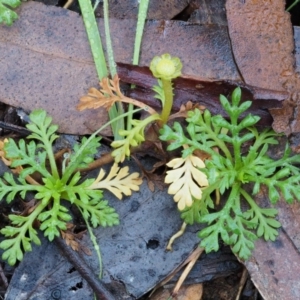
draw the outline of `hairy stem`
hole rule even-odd
[[[167,123],[169,115],[170,115],[173,104],[173,91],[172,84],[171,80],[169,80],[161,79],[164,92],[165,96],[165,101],[161,115],[162,125]]]

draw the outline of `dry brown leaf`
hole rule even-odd
[[[151,192],[153,192],[155,191],[155,187],[158,187],[159,190],[163,190],[164,186],[164,174],[157,174],[156,172],[159,167],[164,166],[165,166],[166,162],[164,159],[164,161],[160,161],[154,164],[152,169],[150,170],[146,170],[139,160],[134,156],[132,156],[132,157],[138,165],[141,170],[142,174],[142,178],[146,178],[148,187]]]
[[[70,223],[67,223],[67,228],[65,231],[61,231],[61,235],[64,240],[65,240],[66,244],[72,248],[73,250],[78,252],[81,251],[85,253],[87,255],[91,255],[92,253],[90,249],[82,244],[80,241],[82,238],[85,231],[82,231],[78,233],[74,233],[75,225]]]
[[[195,284],[186,286],[182,286],[182,287],[176,296],[172,296],[172,288],[166,288],[158,290],[154,295],[150,297],[150,300],[164,300],[168,299],[179,300],[198,300],[202,299],[203,289],[203,285],[204,284],[200,283],[199,284]]]
[[[182,104],[178,112],[174,114],[170,115],[169,120],[171,120],[177,118],[186,118],[187,116],[187,112],[193,110],[197,108],[198,109],[202,111],[206,109],[206,107],[198,103],[194,103],[190,101],[189,100],[186,104]]]
[[[119,79],[117,73],[112,80],[108,78],[103,78],[100,82],[101,90],[97,90],[97,89],[93,87],[89,89],[88,94],[80,98],[80,102],[77,106],[77,110],[81,111],[87,109],[95,109],[100,107],[104,107],[108,110],[113,106],[116,101],[121,101],[124,96],[120,90],[119,83]]]
[[[6,142],[7,144],[8,140],[6,137],[4,140],[0,140],[0,157],[6,166],[10,166],[12,161],[6,158],[6,154],[4,148]]]

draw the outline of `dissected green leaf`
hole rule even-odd
[[[4,227],[0,232],[7,238],[0,244],[0,248],[4,249],[3,257],[12,265],[23,259],[23,252],[31,251],[33,243],[40,245],[37,230],[32,227],[36,220],[40,221],[40,229],[51,242],[62,231],[67,229],[67,224],[72,218],[67,208],[60,203],[63,199],[76,205],[83,211],[83,217],[95,227],[99,225],[110,226],[118,224],[118,216],[114,209],[108,206],[107,202],[102,200],[102,191],[90,188],[96,179],[87,179],[82,182],[80,172],[73,172],[78,168],[86,167],[93,160],[99,146],[100,138],[96,137],[88,139],[83,137],[81,144],[75,146],[69,158],[69,163],[59,171],[52,148],[52,144],[58,136],[56,134],[57,126],[52,124],[52,118],[43,110],[35,110],[30,115],[30,122],[26,127],[33,132],[27,137],[30,141],[26,142],[22,138],[17,144],[12,138],[2,144],[1,156],[12,168],[16,168],[16,175],[7,172],[0,180],[0,197],[10,202],[19,194],[23,199],[28,191],[35,192],[36,203],[31,212],[28,216],[10,215],[11,225]],[[128,175],[128,169],[124,179],[124,172],[119,172],[116,177],[123,185],[123,193],[128,194],[127,189],[136,190],[136,186],[129,186],[128,178],[136,179],[137,175]],[[40,175],[41,179],[38,183],[30,177],[34,173]]]
[[[111,145],[115,149],[112,154],[116,163],[123,162],[126,157],[130,156],[130,151],[131,147],[136,147],[142,143],[145,139],[144,134],[145,127],[149,124],[156,120],[160,119],[160,116],[158,114],[150,115],[150,116],[143,120],[134,120],[136,119],[131,120],[133,127],[129,130],[120,130],[119,133],[125,139],[121,140],[114,141]]]

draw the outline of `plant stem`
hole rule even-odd
[[[173,91],[172,84],[171,80],[169,80],[161,79],[164,92],[165,96],[165,101],[161,115],[162,124],[166,124],[168,120],[169,115],[170,115],[173,104]]]
[[[286,11],[290,11],[294,6],[300,2],[300,0],[297,0],[293,2],[286,10]]]
[[[139,61],[140,50],[143,34],[145,22],[147,15],[148,8],[149,4],[149,0],[140,0],[139,6],[138,19],[137,23],[135,41],[134,45],[133,64],[136,65],[137,65]]]
[[[89,221],[84,218],[86,224],[90,237],[91,240],[93,244],[96,254],[98,258],[99,264],[99,276],[98,274],[99,279],[102,279],[103,273],[103,269],[102,258],[100,250],[100,248],[97,242],[96,237],[93,232],[93,231],[89,223]],[[82,215],[83,215],[82,209],[79,207],[78,207]]]
[[[100,36],[93,8],[90,0],[79,0],[79,3],[82,14],[83,19],[91,49],[95,65],[99,80],[101,81],[103,77],[108,77],[108,73],[107,66]],[[118,133],[121,125],[122,129],[122,120],[119,122],[112,125],[112,129],[115,139],[121,138]],[[122,113],[122,109],[119,113],[115,105],[109,110],[109,118],[113,119],[118,116],[118,114]],[[107,28],[108,35],[105,36],[109,36],[109,27]],[[108,19],[108,12],[105,17]]]
[[[111,77],[113,78],[117,73],[116,65],[114,57],[113,49],[112,44],[110,33],[109,24],[108,0],[103,0],[104,22],[105,32],[106,44],[107,58]],[[123,139],[123,137],[119,135],[119,130],[123,130],[124,128],[124,119],[119,119],[112,127],[114,138],[115,140],[119,140]],[[124,109],[123,108],[122,103],[118,102],[117,104],[113,105],[109,111],[109,115],[110,119],[112,119],[119,115],[124,113]]]
[[[98,29],[98,26],[95,18],[93,9],[90,0],[79,0],[79,3],[82,14],[83,19],[91,49],[96,69],[100,81],[103,77],[108,77],[108,72],[104,53],[101,40]]]
[[[88,146],[89,142],[94,138],[95,138],[97,134],[98,134],[104,129],[108,126],[122,118],[123,118],[129,115],[131,113],[129,112],[122,114],[111,120],[105,124],[92,134],[81,147],[77,153],[76,152],[76,157],[74,157],[74,161],[75,161],[77,156],[80,156],[84,148]],[[72,164],[69,164],[66,169],[61,180],[61,182],[65,184],[65,183],[70,177],[74,170],[72,166]],[[133,111],[134,113],[139,111],[142,109],[137,109]]]
[[[56,237],[55,240],[56,245],[60,248],[63,254],[67,259],[76,269],[79,273],[88,283],[92,288],[98,299],[111,300],[115,300],[115,298],[109,291],[106,287],[104,283],[99,280],[95,275],[91,269],[80,255],[78,252],[72,250],[71,247],[67,246],[65,241],[61,237]]]
[[[55,159],[54,153],[52,147],[52,143],[50,143],[48,138],[45,138],[44,140],[43,138],[43,143],[44,143],[50,165],[51,170],[51,174],[56,178],[60,178]],[[43,132],[45,134],[44,129]],[[45,136],[46,135],[43,135],[44,138]]]
[[[147,15],[148,8],[149,4],[149,0],[140,0],[139,7],[138,18],[136,30],[133,59],[133,65],[138,65],[141,45],[143,34],[145,22]],[[131,122],[133,115],[132,113],[128,116],[127,121],[127,130],[130,130],[132,126]],[[129,104],[128,109],[128,111],[132,112],[133,108],[133,104]],[[134,88],[133,84],[131,87]]]
[[[110,34],[109,23],[109,17],[108,4],[108,0],[104,0],[103,2],[104,22],[105,31],[106,47],[107,57],[109,68],[110,74],[112,78],[117,74],[116,64],[114,59],[114,55],[113,51],[111,38]]]

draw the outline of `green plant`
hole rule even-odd
[[[170,115],[173,104],[173,93],[172,80],[180,76],[181,75],[182,63],[178,57],[173,57],[167,53],[160,56],[155,56],[152,60],[150,64],[150,69],[155,77],[159,79],[159,85],[154,87],[154,90],[158,93],[156,97],[161,100],[163,105],[163,109],[161,115],[162,124],[166,123]]]
[[[255,126],[260,118],[251,114],[242,115],[251,105],[251,100],[240,103],[241,97],[241,88],[237,88],[233,91],[231,103],[222,94],[219,101],[229,117],[229,121],[220,115],[212,116],[207,109],[203,113],[198,109],[188,112],[186,129],[176,121],[172,128],[166,125],[161,130],[161,140],[169,142],[168,150],[174,150],[183,147],[182,158],[185,159],[196,155],[197,151],[209,156],[204,162],[192,165],[202,173],[202,180],[196,189],[191,189],[181,196],[190,201],[180,202],[185,204],[179,206],[184,223],[191,224],[198,222],[207,224],[206,228],[202,229],[199,234],[201,245],[207,252],[219,250],[219,238],[232,247],[233,252],[237,254],[241,259],[248,259],[254,246],[254,242],[258,237],[262,237],[266,240],[274,241],[278,233],[278,229],[281,225],[275,218],[278,211],[274,208],[259,207],[253,196],[258,194],[262,185],[267,188],[270,201],[273,205],[279,200],[281,192],[286,202],[291,203],[295,198],[300,201],[300,170],[293,165],[300,162],[300,155],[291,156],[291,151],[287,144],[282,158],[272,159],[267,153],[269,145],[277,144],[278,135],[271,129],[258,130]],[[215,191],[219,192],[223,196],[225,203],[220,207],[215,207],[213,196]],[[180,171],[177,177],[173,175],[174,186],[179,179],[184,183],[187,172],[192,172],[190,167],[184,172]],[[202,193],[194,193],[200,186]],[[186,180],[196,182],[189,176]],[[210,211],[213,207],[217,211]],[[208,186],[205,178],[207,176]]]
[[[18,17],[17,13],[16,13],[11,9],[13,8],[17,8],[21,3],[21,1],[19,0],[0,0],[0,24],[3,23],[9,26],[13,24],[13,23]]]
[[[80,99],[81,103],[76,107],[79,110],[90,108],[106,107],[104,108],[108,109],[116,102],[123,102],[144,108],[151,115],[143,120],[137,120],[131,119],[132,128],[125,130],[119,130],[119,134],[125,139],[114,141],[111,145],[115,149],[112,153],[116,162],[123,162],[126,156],[130,156],[130,151],[131,147],[138,147],[145,139],[145,128],[152,122],[164,120],[168,120],[173,103],[173,95],[172,80],[180,75],[182,65],[180,59],[176,57],[172,57],[168,54],[164,54],[160,57],[155,57],[151,64],[151,68],[154,75],[162,80],[158,80],[159,84],[153,88],[156,93],[155,97],[161,100],[163,109],[161,115],[156,112],[155,110],[136,100],[124,96],[121,91],[119,85],[119,79],[116,75],[111,81],[106,78],[100,81],[101,91],[94,88],[90,89],[88,94]]]
[[[63,162],[61,170],[58,168],[52,148],[53,143],[57,138],[56,132],[58,126],[51,124],[52,118],[42,110],[35,110],[30,115],[31,122],[26,127],[33,133],[27,137],[31,141],[26,144],[22,138],[17,144],[12,138],[5,142],[0,153],[4,162],[20,174],[16,178],[8,171],[0,181],[0,198],[10,203],[18,194],[24,199],[27,192],[35,192],[35,198],[33,206],[26,215],[8,215],[12,225],[7,226],[0,231],[7,238],[0,243],[0,248],[5,250],[2,257],[12,265],[23,258],[23,251],[31,251],[31,243],[39,244],[41,243],[34,225],[37,220],[40,224],[39,228],[50,241],[60,234],[60,230],[66,230],[66,225],[72,218],[66,206],[62,204],[63,199],[78,207],[86,222],[90,221],[92,226],[113,226],[119,223],[118,216],[114,209],[110,207],[103,197],[101,189],[105,188],[109,190],[120,199],[122,194],[130,195],[132,190],[137,190],[142,181],[138,177],[138,173],[128,174],[128,168],[118,168],[115,164],[111,169],[106,179],[104,179],[105,172],[101,170],[98,177],[81,181],[81,176],[77,169],[86,167],[93,160],[99,146],[100,138],[95,136],[103,127],[88,138],[83,138],[80,145],[75,145],[72,152]],[[41,180],[36,180],[32,177],[40,174]]]
[[[138,19],[137,22],[135,39],[134,46],[134,50],[132,64],[134,65],[138,65],[139,61],[140,51],[141,45],[144,29],[145,21],[146,21],[149,3],[149,0],[140,0],[139,3]],[[132,113],[128,116],[127,121],[127,125],[126,129],[129,130],[132,128],[132,121],[133,115]],[[128,106],[128,111],[132,111],[134,106],[131,102]],[[132,85],[131,87],[132,89],[136,86]]]
[[[158,121],[160,125],[166,123],[170,115],[173,104],[173,94],[172,79],[174,79],[181,75],[182,63],[178,57],[173,57],[169,54],[164,54],[160,57],[156,55],[151,62],[150,67],[154,77],[158,78],[158,85],[154,86],[153,89],[156,93],[155,97],[161,101],[163,109],[161,114],[153,113],[148,117],[143,120],[131,120],[132,128],[128,130],[119,131],[120,134],[126,138],[121,141],[114,141],[111,145],[115,149],[112,153],[116,162],[123,162],[126,156],[130,156],[130,148],[139,146],[145,139],[145,129],[151,122]],[[133,103],[138,101],[132,102]]]
[[[79,0],[79,3],[90,46],[99,80],[101,81],[104,78],[108,77],[108,71],[106,61],[98,28],[92,5],[90,0]],[[105,19],[105,28],[106,40],[108,44],[108,59],[111,70],[115,74],[116,70],[111,44],[108,17],[108,4],[107,0],[106,0],[104,5]],[[121,138],[118,133],[120,130],[124,129],[124,120],[120,118],[117,122],[112,124],[112,129],[115,139],[117,140]],[[120,116],[123,112],[122,106],[117,107],[113,105],[108,112],[110,119],[111,120]],[[114,76],[114,74],[110,75]]]
[[[87,33],[99,79],[101,82],[103,78],[108,77],[108,72],[106,62],[98,29],[92,6],[90,1],[83,0],[79,0],[80,7],[82,12],[83,19]],[[109,27],[109,21],[108,0],[103,1],[104,18],[105,36],[106,40],[107,56],[111,77],[114,78],[117,73],[116,64],[114,57],[112,44]],[[133,64],[137,64],[139,55],[145,20],[146,18],[149,0],[141,0],[139,6],[139,10],[134,49]],[[121,102],[117,102],[116,104],[112,105],[108,111],[110,119],[114,119],[118,116],[123,114],[124,110]],[[122,140],[122,136],[119,135],[119,131],[123,131],[125,127],[123,119],[119,119],[117,123],[112,126],[112,128],[115,140]],[[133,104],[129,102],[128,111],[131,113],[128,115],[127,130],[131,130],[131,124],[133,112]],[[98,5],[96,2],[95,7]]]

